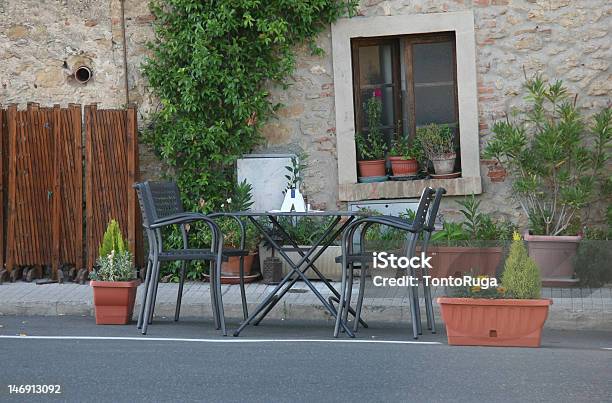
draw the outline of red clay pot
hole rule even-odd
[[[439,278],[453,276],[458,277],[473,270],[473,275],[482,275],[495,276],[497,268],[501,261],[503,251],[501,247],[459,247],[437,246],[430,246],[428,249],[428,256],[432,256],[430,263],[433,266],[429,273],[434,277]]]
[[[131,320],[136,296],[137,288],[141,280],[135,279],[136,280],[121,282],[91,281],[90,284],[93,288],[93,292],[96,324],[100,325],[111,324],[128,324]]]
[[[541,334],[552,300],[546,299],[482,299],[438,297],[437,301],[440,307],[441,315],[446,327],[447,336],[449,345],[489,346],[539,347],[541,342]]]
[[[549,236],[531,235],[527,233],[523,236],[527,243],[529,256],[534,259],[541,271],[542,283],[545,286],[555,287],[567,285],[569,286],[577,284],[578,280],[574,278],[574,269],[573,262],[581,236]]]
[[[403,176],[416,175],[418,172],[418,162],[414,159],[404,159],[403,157],[399,157],[389,157],[391,164],[392,171],[394,176]]]
[[[381,159],[382,160],[362,161],[358,161],[359,171],[361,177],[386,176],[385,160]]]
[[[230,256],[227,261],[222,263],[222,277],[225,276],[236,277],[240,275],[240,271],[239,267],[240,261],[240,256]],[[253,264],[255,253],[251,253],[244,257],[244,275],[246,276],[250,275]]]

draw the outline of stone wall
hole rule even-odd
[[[475,10],[480,126],[480,137],[486,140],[493,122],[503,117],[505,112],[523,106],[521,85],[524,71],[529,74],[539,71],[549,77],[563,79],[571,90],[579,94],[579,103],[589,110],[600,107],[610,102],[612,90],[612,76],[609,66],[612,56],[610,29],[612,25],[612,3],[606,0],[573,1],[567,0],[362,0],[359,10],[360,16],[389,15]],[[100,107],[119,107],[125,104],[120,0],[0,0],[0,104],[34,101],[44,105],[99,102]],[[298,49],[298,62],[288,90],[273,89],[273,99],[286,105],[278,113],[278,117],[263,130],[266,142],[261,151],[306,151],[309,155],[309,168],[305,179],[306,192],[314,205],[333,209],[337,203],[338,189],[335,132],[333,70],[331,58],[331,35],[328,29],[317,40],[326,53],[323,57],[312,56],[306,47]],[[141,124],[145,124],[148,113],[158,105],[148,94],[139,67],[145,56],[145,42],[152,37],[147,1],[126,0],[125,7],[128,50],[130,101],[138,104]],[[485,193],[482,197],[485,210],[498,212],[504,216],[518,218],[520,209],[511,202],[508,183],[501,172],[488,161],[482,161],[482,174]],[[89,62],[94,72],[93,80],[86,85],[78,84],[69,76],[71,64],[84,60]],[[161,171],[160,165],[144,147],[141,153],[141,171],[145,178],[158,177]],[[452,198],[442,206],[452,206]]]

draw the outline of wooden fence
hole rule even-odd
[[[0,282],[10,272],[13,279],[25,274],[21,269],[26,269],[29,277],[40,277],[44,268],[51,268],[54,278],[63,277],[62,268],[70,267],[74,270],[91,269],[95,261],[99,243],[110,218],[117,219],[133,253],[139,257],[139,231],[135,192],[130,186],[137,180],[138,167],[136,110],[132,107],[125,110],[99,110],[94,106],[85,107],[85,137],[83,131],[81,105],[71,105],[67,108],[41,108],[36,104],[28,104],[27,110],[18,110],[14,104],[6,110],[0,109],[0,154],[2,158],[0,181],[0,197],[3,207],[0,211],[0,261],[5,269],[0,272]],[[86,217],[84,221],[84,198]],[[83,178],[86,185],[83,193]],[[86,152],[83,152],[83,138]],[[84,242],[84,230],[87,235]]]

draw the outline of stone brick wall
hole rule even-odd
[[[612,56],[610,28],[612,24],[612,3],[606,0],[571,1],[567,0],[362,0],[359,10],[360,16],[389,15],[475,10],[480,126],[480,137],[486,141],[492,123],[513,108],[519,109],[523,106],[521,85],[524,73],[543,72],[547,77],[563,79],[571,90],[579,94],[579,103],[589,110],[610,103],[612,91],[612,76],[609,66]],[[0,0],[0,104],[35,101],[45,105],[98,102],[102,108],[125,105],[120,0]],[[331,56],[331,35],[328,29],[317,40],[327,54],[322,57],[312,56],[306,47],[298,49],[298,62],[288,90],[273,89],[273,99],[286,105],[264,130],[266,142],[261,151],[305,151],[310,155],[305,187],[310,200],[315,206],[333,208],[337,203],[337,178],[333,74]],[[152,35],[147,1],[125,0],[128,52],[130,100],[138,104],[141,124],[146,123],[147,114],[158,105],[148,94],[139,67],[146,54],[144,44]],[[489,161],[481,161],[485,193],[482,197],[485,210],[498,212],[504,216],[518,218],[519,208],[511,202],[509,188],[502,171]],[[69,76],[71,64],[85,60],[94,70],[93,80],[85,85],[78,84]],[[143,147],[141,172],[145,178],[158,177],[162,167]],[[447,200],[443,206],[453,206],[452,200]]]

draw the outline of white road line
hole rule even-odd
[[[601,349],[608,350],[612,350],[612,348],[603,348]]]
[[[249,339],[228,337],[224,339],[171,338],[143,337],[116,337],[94,336],[49,336],[21,335],[0,335],[0,339],[24,339],[63,340],[116,340],[139,341],[167,341],[190,342],[213,343],[273,343],[277,342],[286,343],[356,343],[383,344],[411,344],[434,345],[441,345],[442,343],[438,342],[416,341],[377,340],[331,339]]]

